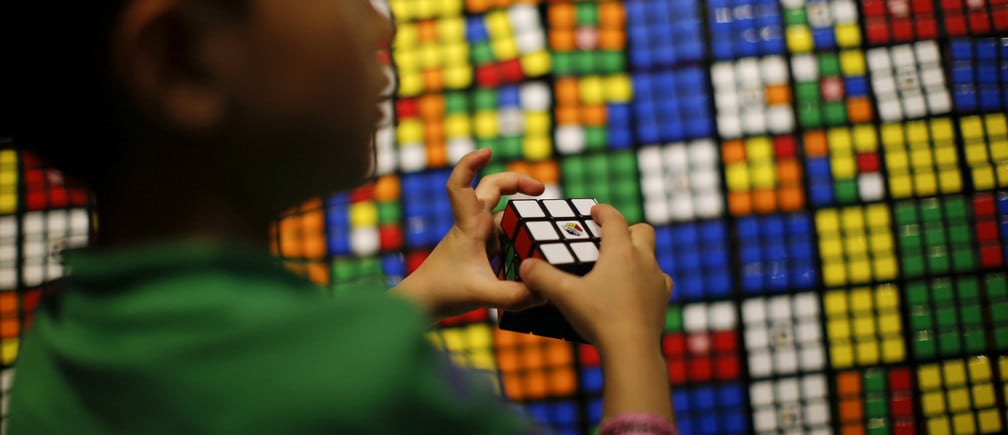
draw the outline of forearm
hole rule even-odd
[[[666,364],[660,350],[658,343],[648,344],[623,342],[600,349],[602,353],[602,364],[605,381],[603,404],[605,417],[609,418],[626,413],[648,413],[674,421]]]

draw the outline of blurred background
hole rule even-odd
[[[387,70],[396,79],[376,139],[376,180],[358,189],[315,199],[295,208],[272,227],[273,250],[293,270],[330,289],[336,298],[367,279],[394,285],[419,264],[453,222],[443,187],[453,162],[469,151],[490,146],[496,154],[486,173],[512,169],[544,180],[548,197],[592,197],[618,207],[632,222],[649,222],[657,228],[659,264],[676,280],[663,342],[680,431],[684,434],[758,433],[931,434],[1008,432],[1008,122],[1008,0],[373,0],[393,15],[398,28]],[[86,243],[94,221],[87,191],[6,142],[0,142],[0,355],[3,419],[20,341],[47,282],[62,275],[58,251]],[[482,309],[441,323],[429,337],[460,364],[480,371],[536,419],[560,434],[592,433],[600,421],[602,380],[598,354],[591,347],[497,330],[493,313]]]

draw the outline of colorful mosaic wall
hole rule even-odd
[[[747,433],[944,434],[1008,432],[1008,205],[1008,38],[1008,1],[997,0],[388,0],[399,29],[387,64],[398,73],[376,137],[377,177],[370,185],[303,204],[274,227],[275,250],[295,270],[340,293],[366,282],[392,286],[420,264],[452,222],[443,186],[452,164],[468,151],[490,147],[496,154],[486,173],[512,169],[546,181],[548,197],[594,197],[617,206],[632,220],[656,226],[658,262],[676,281],[662,344],[682,434]],[[61,276],[58,249],[86,243],[91,222],[85,191],[65,185],[59,174],[6,147],[0,154],[0,358],[3,389],[9,386],[19,342],[47,280]],[[601,419],[602,374],[594,348],[496,330],[494,312],[483,310],[445,321],[430,336],[432,343],[497,384],[500,391],[558,434],[591,433]]]

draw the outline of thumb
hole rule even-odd
[[[487,305],[514,311],[519,311],[536,306],[544,304],[546,301],[542,294],[530,290],[525,283],[512,281],[497,281],[493,284],[485,288],[486,294],[483,302]]]
[[[576,276],[560,270],[548,263],[538,259],[530,258],[523,261],[520,266],[519,273],[523,282],[530,288],[542,294],[549,300],[562,306],[575,287]]]

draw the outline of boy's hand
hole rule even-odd
[[[488,253],[496,251],[499,229],[493,211],[502,196],[515,194],[538,195],[546,189],[542,183],[526,175],[515,173],[500,173],[484,177],[474,190],[471,185],[479,170],[489,161],[492,152],[487,148],[467,154],[458,162],[447,183],[447,190],[453,209],[455,224],[420,267],[401,282],[392,292],[418,304],[437,318],[445,318],[483,307],[498,307],[517,310],[545,303],[544,299],[520,282],[502,281],[497,278],[490,264]]]

